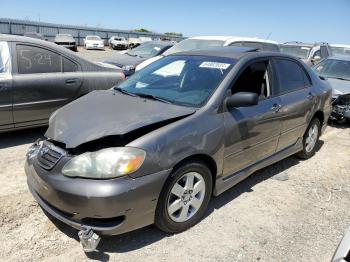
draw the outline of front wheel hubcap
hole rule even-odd
[[[167,212],[171,219],[175,222],[184,222],[188,220],[194,216],[198,211],[202,205],[204,199],[205,193],[205,181],[202,175],[196,172],[190,172],[185,174],[180,178],[176,182],[171,189],[169,197],[167,203]]]
[[[313,124],[310,128],[307,134],[307,136],[305,142],[305,148],[306,152],[310,153],[314,148],[316,144],[318,137],[318,131],[319,133],[318,126],[315,124]]]

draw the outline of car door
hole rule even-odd
[[[2,40],[0,43],[0,130],[9,129],[14,127],[12,110],[13,104],[12,89],[11,60],[10,49],[8,43]]]
[[[232,86],[232,93],[239,92],[256,92],[259,96],[259,100],[258,104],[254,106],[234,108],[224,113],[225,131],[224,176],[230,176],[243,169],[274,154],[276,150],[280,134],[281,124],[281,115],[279,111],[281,102],[280,97],[272,95],[271,90],[275,83],[275,78],[268,58],[263,60],[256,61],[246,67]],[[258,78],[265,78],[265,87],[263,92],[260,83],[264,82]],[[265,69],[265,77],[263,72]]]
[[[295,60],[286,58],[275,58],[273,63],[278,81],[275,92],[281,97],[281,112],[283,116],[282,120],[281,133],[277,149],[279,151],[293,145],[297,142],[298,138],[302,137],[307,125],[307,120],[310,119],[311,108],[315,98],[311,88],[311,80],[302,64]]]
[[[80,73],[76,72],[78,69],[78,65],[66,57],[54,51],[43,46],[37,46],[21,43],[16,43],[16,66],[17,70],[13,77],[13,115],[15,127],[37,124],[45,124],[50,116],[54,111],[70,101],[75,97],[82,83],[82,77]]]

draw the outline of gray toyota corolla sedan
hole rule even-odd
[[[43,209],[53,216],[67,224],[80,230],[79,235],[85,250],[93,250],[96,246],[99,234],[111,235],[130,231],[153,223],[161,230],[172,233],[180,232],[196,224],[204,215],[211,197],[219,195],[250,175],[255,171],[294,154],[309,159],[315,152],[316,144],[326,125],[331,109],[331,88],[300,60],[279,53],[261,52],[249,48],[221,47],[220,48],[174,54],[161,59],[141,70],[113,89],[105,91],[95,91],[57,110],[51,117],[45,141],[37,142],[29,149],[25,166],[30,191]]]

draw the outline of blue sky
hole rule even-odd
[[[58,1],[50,0],[14,0],[8,1],[2,0],[0,6],[0,17],[7,18],[38,20],[40,15],[41,21],[77,25],[99,26],[107,28],[123,29],[146,28],[158,32],[182,32],[185,36],[204,35],[226,35],[249,36],[265,38],[271,33],[270,39],[283,42],[295,40],[312,42],[317,41],[323,41],[334,43],[350,44],[350,0],[291,0],[287,1],[279,0],[190,0],[175,0],[171,1],[161,0],[135,0],[123,1],[101,0],[92,1],[70,0],[62,0]]]

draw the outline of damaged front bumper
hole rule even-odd
[[[350,120],[350,94],[346,94],[344,95],[340,95],[338,96],[333,98],[332,103],[333,109],[330,118],[333,121],[343,121]]]
[[[51,170],[45,170],[38,161],[38,150],[33,149],[28,156],[25,165],[25,172],[27,176],[27,181],[30,191],[38,203],[47,213],[66,224],[80,230],[89,227],[99,234],[104,235],[116,235],[149,225],[153,223],[157,201],[164,183],[171,170],[167,170],[133,179],[128,176],[115,179],[99,180],[66,177],[60,172],[65,163],[71,158],[68,156],[63,156]]]

